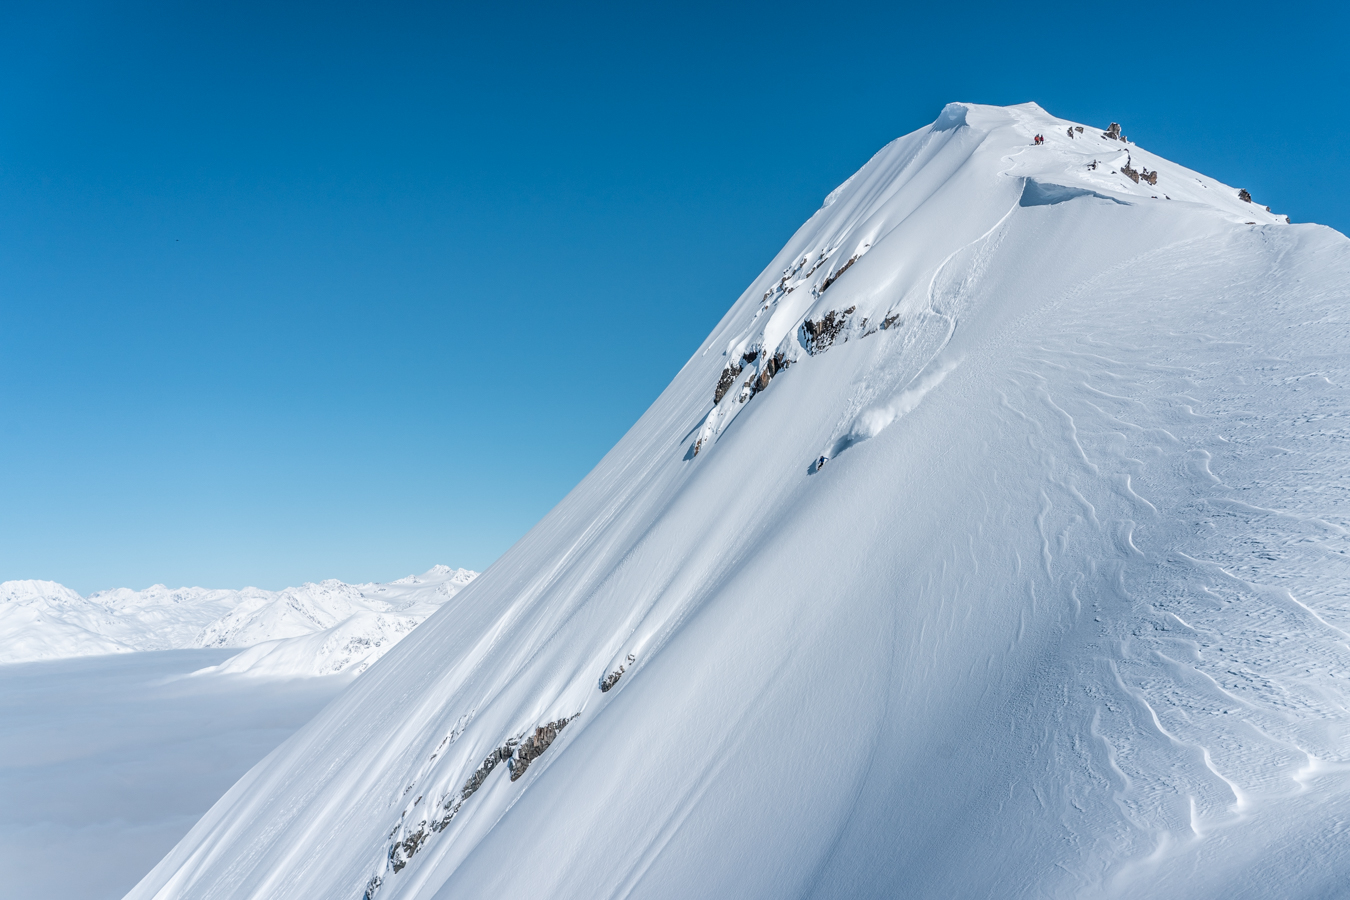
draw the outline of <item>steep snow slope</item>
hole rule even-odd
[[[156,898],[802,897],[1325,897],[1350,876],[1350,714],[1347,577],[1350,471],[1342,424],[1350,410],[1349,241],[1325,227],[1286,224],[1221,184],[1086,127],[1081,135],[1032,104],[1005,109],[951,104],[934,124],[891,143],[834,193],[739,300],[654,405],[590,475],[522,541],[231,790],[129,897]]]
[[[95,593],[86,598],[57,583],[41,581],[11,581],[0,584],[0,664],[146,650],[245,647],[254,648],[220,667],[225,671],[277,675],[327,674],[350,669],[361,671],[476,576],[472,571],[437,566],[420,576],[409,576],[389,584],[348,585],[335,579],[274,592],[249,587],[239,591],[155,586],[142,591],[119,589]]]

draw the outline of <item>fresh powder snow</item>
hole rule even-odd
[[[827,199],[733,306],[652,407],[577,488],[482,576],[454,596],[302,729],[241,779],[129,895],[129,900],[435,900],[520,896],[566,898],[1331,897],[1350,879],[1350,598],[1350,466],[1342,427],[1350,413],[1350,240],[1325,226],[1290,224],[1248,194],[1122,141],[1120,128],[1061,121],[1033,104],[1001,108],[952,103],[934,123],[889,144]]]

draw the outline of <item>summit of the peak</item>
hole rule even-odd
[[[1284,218],[1250,202],[1245,194],[1126,142],[1119,133],[1056,118],[1033,101],[1004,107],[955,102],[947,104],[933,124],[892,141],[834,191],[733,309],[711,347],[722,351],[722,369],[708,390],[715,406],[689,440],[690,458],[719,437],[747,403],[780,372],[832,346],[929,317],[922,341],[944,347],[956,321],[937,302],[945,279],[1001,241],[1018,219],[1045,220],[1045,229],[1073,228],[1072,222],[1101,222],[1104,229],[1146,227],[1155,235],[1172,234],[1177,240],[1254,225],[1286,225]],[[826,456],[874,432],[890,414],[868,415],[852,423],[826,445]]]

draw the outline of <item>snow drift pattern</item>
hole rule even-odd
[[[952,104],[934,124],[892,142],[832,194],[738,301],[660,398],[590,475],[522,541],[232,789],[129,898],[359,898],[378,880],[379,900],[473,897],[1324,897],[1345,883],[1349,850],[1338,835],[1350,815],[1349,466],[1341,423],[1350,417],[1349,241],[1325,227],[1289,225],[1223,185],[1106,133],[1052,117],[1034,105],[998,108]],[[498,771],[523,736],[567,718],[570,723],[517,781]],[[461,804],[440,830],[419,827],[442,797]],[[396,872],[387,861],[412,836],[416,848]]]

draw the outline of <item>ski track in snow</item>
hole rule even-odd
[[[597,468],[511,552],[351,686],[348,693],[247,777],[128,898],[431,899],[508,895],[567,897],[1326,897],[1350,875],[1350,681],[1347,452],[1350,241],[1324,227],[1290,225],[1219,183],[1085,127],[1081,135],[1033,105],[1003,109],[953,104],[934,125],[892,142],[829,198],[733,307],[663,395]],[[493,770],[441,831],[424,827],[493,752],[542,725],[579,714],[517,782]],[[1126,161],[1159,175],[1156,186],[1121,172]],[[820,470],[809,464],[823,447],[839,454]]]

